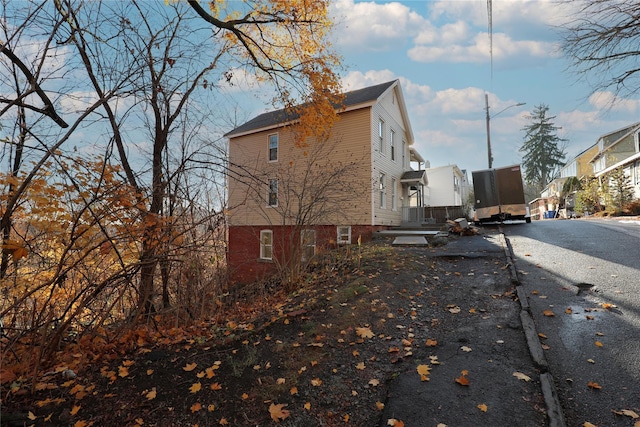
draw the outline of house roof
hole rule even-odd
[[[224,135],[226,137],[238,136],[242,134],[252,133],[258,131],[278,126],[295,120],[300,117],[297,113],[283,109],[263,113],[236,128]],[[361,108],[376,101],[390,88],[398,83],[398,80],[392,81],[368,87],[344,93],[344,98],[341,107],[346,110]]]
[[[425,170],[413,170],[404,172],[401,178],[401,182],[406,183],[421,183],[426,186],[428,183],[427,175]]]
[[[597,159],[602,156],[613,147],[623,140],[624,138],[640,129],[640,122],[636,122],[636,123],[608,133],[600,136],[598,139],[598,141],[606,139],[608,137],[615,135],[616,139],[610,142],[607,146],[600,150],[589,160],[589,164],[593,162]]]

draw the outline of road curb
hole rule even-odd
[[[549,366],[540,342],[534,320],[531,314],[527,296],[521,283],[518,278],[513,256],[512,248],[508,239],[500,225],[499,230],[500,237],[504,250],[511,281],[516,287],[516,293],[521,306],[520,318],[530,354],[535,366],[543,372],[539,376],[546,407],[549,427],[564,427],[566,426],[562,409],[552,375],[549,371]]]
[[[545,372],[540,375],[541,386],[547,409],[547,415],[549,419],[549,427],[565,427],[564,417],[555,386],[553,378],[549,372]]]

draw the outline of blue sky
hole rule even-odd
[[[525,118],[537,105],[546,104],[560,129],[557,135],[567,139],[567,160],[594,144],[599,136],[638,121],[640,99],[621,100],[614,108],[610,107],[611,93],[592,94],[591,87],[566,70],[567,62],[558,48],[560,38],[556,29],[570,12],[568,8],[560,10],[554,1],[494,0],[492,7],[493,35],[493,68],[491,64],[488,32],[487,3],[483,0],[410,1],[373,1],[335,0],[331,6],[336,22],[334,46],[344,59],[343,81],[348,90],[400,78],[408,109],[417,149],[434,167],[450,164],[472,171],[487,168],[485,104],[484,94],[488,92],[491,118],[491,137],[495,167],[521,163],[520,147],[524,136],[522,128],[530,122]],[[500,111],[521,101],[527,104]]]

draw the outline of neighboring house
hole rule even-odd
[[[292,262],[306,262],[323,248],[369,240],[374,231],[402,224],[404,207],[421,207],[427,178],[424,170],[412,171],[410,162],[418,162],[418,169],[425,161],[413,147],[414,139],[399,81],[396,80],[346,93],[339,116],[326,141],[307,141],[307,147],[297,147],[294,141],[291,124],[295,124],[297,117],[292,117],[282,110],[262,114],[224,135],[229,139],[228,209],[229,229],[228,265],[232,282],[247,283],[267,277]],[[297,247],[301,255],[298,260],[294,253]]]
[[[447,165],[433,168],[427,168],[426,171],[428,182],[428,193],[425,199],[425,210],[428,218],[435,218],[437,222],[443,222],[447,219],[454,219],[468,216],[468,201],[470,189],[466,171],[461,170],[457,165]]]
[[[560,217],[565,218],[570,217],[574,214],[575,200],[575,191],[571,194],[563,194],[562,191],[565,183],[569,178],[574,177],[581,179],[585,177],[594,175],[592,166],[590,162],[598,152],[598,144],[596,143],[576,156],[576,157],[565,164],[559,172],[558,177],[551,181],[540,194],[540,197],[530,202],[530,208],[531,216],[536,219],[551,218]]]
[[[594,176],[600,178],[617,168],[621,167],[628,178],[633,187],[635,198],[640,198],[640,121],[631,125],[604,135],[599,138],[597,142],[598,151],[590,161],[593,168],[593,172]]]

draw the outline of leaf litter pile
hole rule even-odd
[[[545,415],[536,372],[527,358],[512,367],[512,348],[524,349],[522,333],[517,320],[516,297],[501,259],[431,258],[429,248],[392,248],[386,240],[363,246],[362,260],[344,262],[330,273],[314,274],[296,292],[286,295],[282,291],[247,295],[245,305],[239,304],[222,320],[204,322],[188,330],[165,327],[142,327],[116,342],[104,342],[95,337],[90,343],[77,343],[61,353],[60,362],[30,385],[23,377],[2,384],[3,424],[44,426],[67,425],[78,427],[111,425],[134,426],[393,426],[416,425],[412,417],[437,425],[545,425]]]

